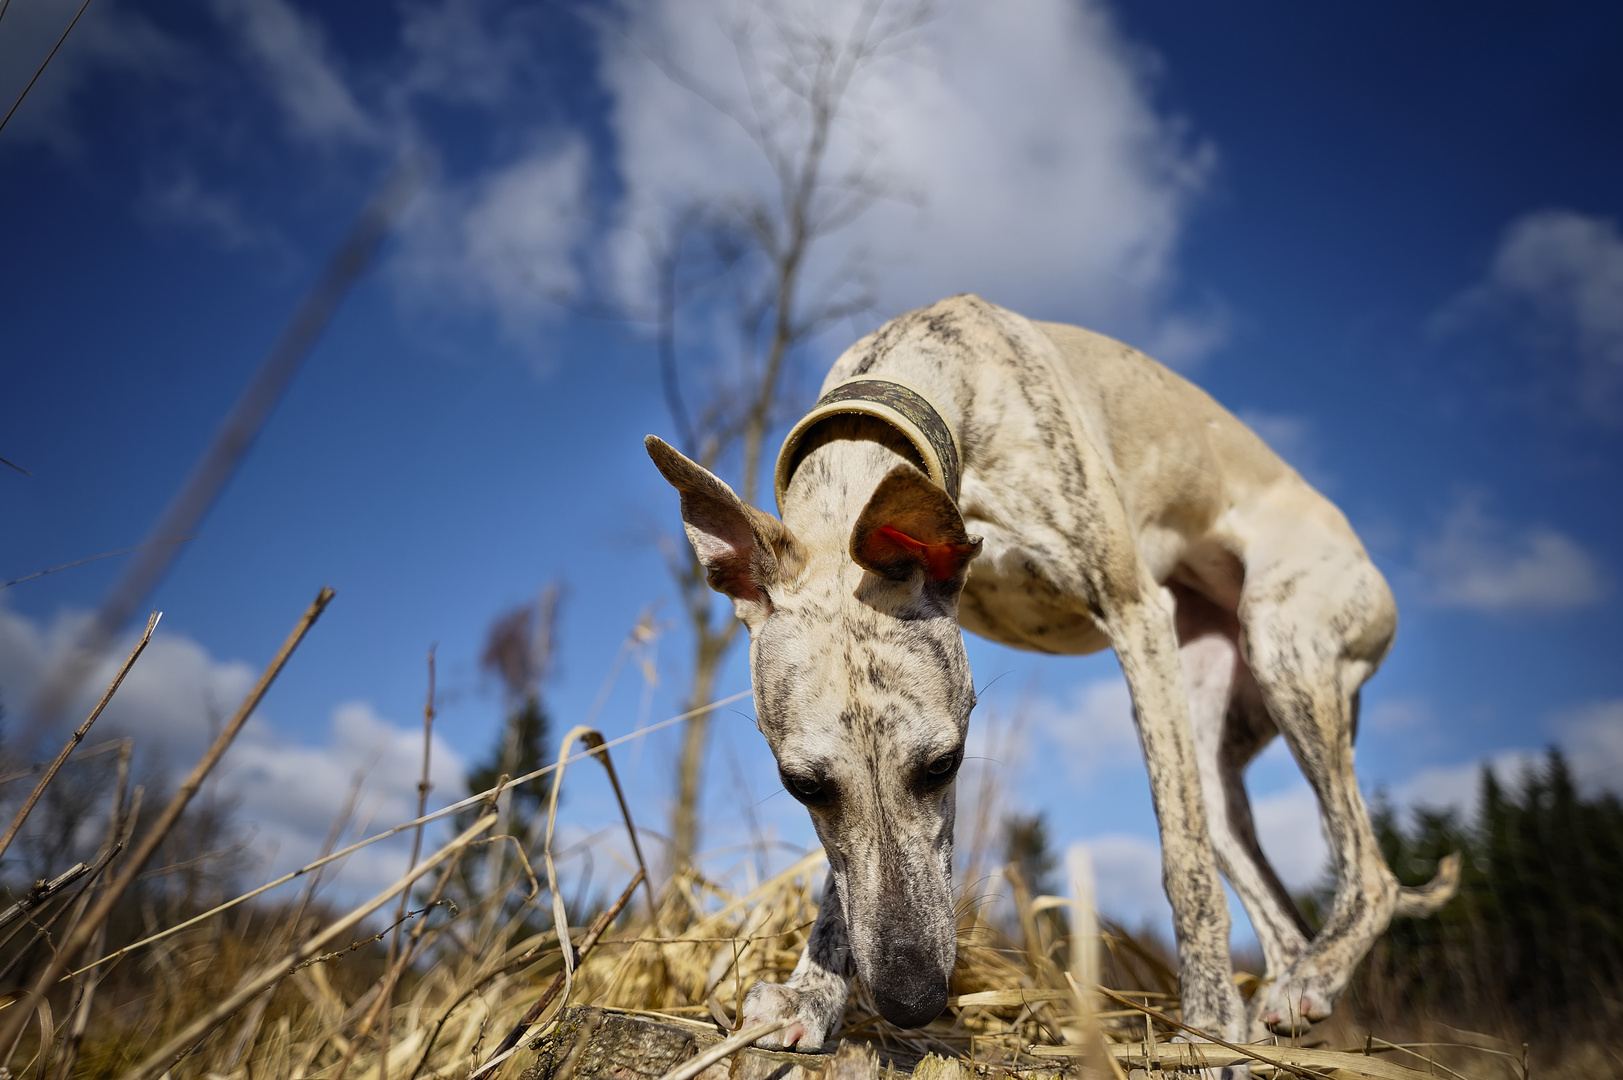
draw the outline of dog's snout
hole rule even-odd
[[[933,1021],[945,1008],[948,996],[946,980],[929,969],[934,966],[920,958],[896,963],[889,971],[878,973],[873,990],[876,1005],[885,1020],[896,1027],[905,1028],[921,1027]]]

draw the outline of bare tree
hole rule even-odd
[[[866,0],[856,5],[758,3],[744,11],[729,29],[744,89],[742,100],[721,99],[674,64],[654,58],[670,77],[736,123],[758,150],[776,185],[767,194],[698,196],[674,214],[658,248],[658,355],[662,386],[680,450],[715,473],[736,469],[735,489],[751,505],[757,501],[768,432],[782,419],[793,382],[785,374],[802,346],[828,325],[873,308],[873,294],[861,264],[853,258],[810,283],[808,266],[820,244],[855,223],[876,201],[901,195],[883,171],[880,152],[860,110],[860,90],[877,65],[905,51],[928,16],[927,3]],[[704,570],[686,543],[670,542],[666,551],[695,647],[688,708],[711,703],[721,665],[738,638],[739,624],[708,589]],[[689,719],[684,733],[671,830],[673,869],[690,863],[698,842],[700,789],[711,721],[708,714]],[[686,347],[678,338],[684,312],[699,306],[712,315],[723,305],[731,310],[739,336],[738,360],[731,373],[722,373],[702,341]]]

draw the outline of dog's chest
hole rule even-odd
[[[988,522],[970,522],[971,531],[985,535],[983,554],[973,563],[959,609],[959,621],[965,629],[992,640],[1023,649],[1065,655],[1088,654],[1108,648],[1111,644],[1090,614],[1086,597],[1077,595],[1074,587],[1061,587],[1050,553],[1028,543],[1015,543]]]

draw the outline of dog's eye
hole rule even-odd
[[[790,774],[780,771],[780,778],[786,788],[797,800],[809,805],[825,802],[828,797],[828,792],[823,783],[814,777],[800,774]]]
[[[960,752],[956,750],[938,757],[927,766],[927,774],[933,779],[943,779],[950,776],[956,771],[961,759]]]

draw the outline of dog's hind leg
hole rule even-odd
[[[1400,889],[1380,850],[1354,774],[1353,740],[1357,691],[1383,657],[1395,628],[1395,608],[1385,582],[1360,550],[1328,544],[1307,561],[1292,557],[1250,565],[1240,607],[1245,657],[1266,706],[1317,797],[1337,883],[1328,919],[1304,952],[1273,982],[1259,1012],[1261,1021],[1276,1032],[1299,1031],[1328,1016],[1352,972],[1387,925],[1399,901]]]
[[[1306,949],[1311,932],[1259,845],[1243,777],[1247,765],[1278,733],[1260,702],[1255,685],[1239,654],[1236,617],[1192,590],[1176,587],[1180,648],[1209,829],[1219,866],[1245,907],[1264,955],[1268,980],[1275,979]]]

